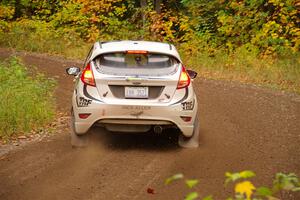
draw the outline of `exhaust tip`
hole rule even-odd
[[[163,129],[162,126],[156,125],[155,125],[153,129],[155,133],[159,134],[162,133]]]

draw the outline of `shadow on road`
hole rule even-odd
[[[136,149],[148,151],[172,151],[181,149],[177,143],[179,133],[176,129],[172,129],[166,130],[160,134],[156,134],[152,131],[145,133],[116,133],[110,132],[101,127],[93,127],[90,131],[90,141],[89,145],[96,146],[100,145],[105,148],[117,151],[120,150],[132,150]]]

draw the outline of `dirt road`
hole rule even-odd
[[[189,190],[185,188],[182,182],[177,182],[169,186],[164,186],[163,182],[165,178],[176,173],[180,172],[191,178],[197,178],[201,181],[196,189],[203,196],[211,194],[217,199],[224,199],[230,195],[232,190],[232,185],[224,188],[224,172],[229,171],[234,172],[249,169],[256,172],[257,176],[254,180],[255,185],[270,185],[274,174],[278,172],[294,172],[300,177],[300,96],[257,87],[220,81],[206,80],[199,78],[194,82],[199,101],[199,110],[201,130],[200,145],[199,149],[182,149],[177,146],[176,140],[171,131],[162,136],[149,135],[120,135],[110,134],[101,128],[93,129],[92,143],[85,149],[72,149],[70,145],[67,125],[61,134],[56,134],[42,141],[27,145],[21,149],[15,150],[2,157],[0,161],[0,199],[47,199],[51,200],[58,199],[119,199],[123,200],[152,199],[182,199]],[[56,92],[58,109],[69,112],[72,89],[72,78],[65,75],[65,66],[80,63],[49,56],[47,55],[21,54],[26,64],[37,66],[40,71],[58,80],[59,86]],[[0,57],[5,58],[11,53],[6,50],[0,48]],[[285,196],[285,199],[300,199],[299,196]],[[147,194],[148,187],[154,189],[154,194]]]

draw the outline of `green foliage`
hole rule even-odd
[[[230,182],[234,184],[234,193],[233,197],[229,197],[225,200],[264,200],[279,199],[275,197],[281,194],[279,193],[283,191],[300,192],[300,183],[298,178],[294,173],[287,174],[281,173],[277,173],[273,182],[273,187],[269,188],[264,186],[256,188],[251,181],[247,179],[255,177],[255,173],[251,171],[247,170],[240,172],[234,173],[226,172],[225,175],[226,178],[225,183],[226,184]],[[195,191],[189,193],[185,196],[184,200],[191,200],[198,199],[199,193]],[[186,179],[185,183],[189,182],[190,183],[185,185],[190,189],[198,183],[198,179]],[[165,180],[165,182],[171,183],[173,179],[174,180],[183,179],[184,177],[181,173],[179,177],[174,179],[174,177],[178,177],[178,174],[177,174]],[[209,195],[202,198],[202,200],[213,200],[213,196]]]
[[[215,33],[217,30],[217,12],[223,4],[219,1],[205,0],[182,0],[181,2],[187,9],[187,10],[186,14],[190,17],[190,21],[196,31],[198,36],[201,35],[206,35],[210,33]]]
[[[256,189],[256,192],[258,196],[264,196],[265,197],[274,195],[273,194],[273,192],[267,187],[260,187]]]
[[[253,46],[257,48],[260,53],[265,55],[278,54],[288,50],[295,52],[299,51],[300,39],[300,30],[299,25],[300,21],[298,11],[299,4],[294,0],[247,0],[243,1],[237,0],[230,1],[218,0],[187,0],[164,2],[161,8],[161,12],[157,13],[154,5],[155,1],[149,1],[146,7],[140,8],[140,1],[109,0],[111,1],[99,0],[27,0],[17,1],[13,0],[11,1],[3,1],[0,5],[0,19],[2,19],[2,24],[0,27],[5,27],[3,21],[11,20],[16,17],[37,20],[45,22],[50,22],[53,27],[64,33],[65,29],[73,31],[82,38],[90,42],[99,39],[135,39],[142,38],[173,42],[174,43],[191,41],[189,40],[200,40],[201,46],[208,45],[214,48],[224,48],[230,53],[242,46],[248,47]]]
[[[277,192],[281,190],[296,191],[300,191],[300,185],[298,177],[293,173],[287,174],[280,173],[276,174],[276,177],[273,183],[273,189],[276,193]]]
[[[184,199],[185,200],[193,200],[197,199],[199,195],[198,194],[197,192],[192,192],[188,194],[187,195]]]
[[[279,56],[263,57],[258,55],[259,49],[253,45],[243,46],[238,48],[230,54],[225,53],[223,49],[216,49],[208,45],[201,45],[201,41],[193,40],[185,44],[181,44],[179,47],[180,54],[182,57],[183,61],[187,67],[193,68],[198,71],[201,76],[210,79],[237,80],[241,82],[252,83],[273,88],[278,88],[300,93],[300,52],[295,53],[287,52]]]
[[[213,200],[213,196],[211,195],[205,197],[201,200]]]
[[[14,7],[7,5],[9,6],[5,5],[1,5],[3,6],[0,6],[0,19],[9,20],[13,18],[13,17],[14,11],[15,13]]]
[[[174,43],[178,48],[183,58],[184,64],[196,70],[203,76],[207,78],[236,80],[275,87],[295,92],[300,92],[300,62],[299,58],[300,32],[299,3],[294,0],[234,0],[230,1],[220,0],[180,0],[162,1],[161,12],[156,12],[155,0],[147,0],[147,5],[143,7],[140,6],[141,1],[129,0],[49,0],[21,0],[18,5],[15,0],[5,0],[0,3],[0,45],[22,50],[60,54],[70,57],[83,59],[91,43],[97,40],[154,40]]]
[[[188,179],[190,180],[186,180],[185,182],[188,188],[192,188],[198,184],[200,182],[196,179]]]
[[[15,48],[19,50],[24,50],[34,52],[43,52],[53,54],[60,54],[68,57],[72,57],[83,58],[88,50],[89,45],[84,42],[75,31],[71,29],[57,30],[54,28],[52,24],[42,21],[32,20],[26,19],[22,19],[15,22],[11,22],[9,25],[10,32],[0,30],[0,45]],[[1,27],[1,20],[0,25]]]
[[[295,52],[299,51],[300,31],[299,25],[300,20],[298,12],[299,8],[297,1],[291,0],[247,0],[243,1],[237,0],[230,1],[206,0],[181,0],[187,9],[187,13],[190,17],[190,22],[193,26],[197,36],[207,44],[225,47],[229,53],[242,46],[253,45],[258,48],[260,53],[266,55],[275,54],[273,53],[279,54],[287,49]],[[211,35],[213,33],[214,40],[213,41],[205,39]]]
[[[295,51],[299,51],[300,29],[297,25],[299,22],[297,15],[296,1],[288,0],[289,1],[281,0],[253,0],[241,1],[235,0],[226,2],[223,9],[219,10],[218,15],[218,21],[219,25],[218,32],[223,38],[223,42],[229,49],[233,47],[238,47],[244,44],[250,43],[258,47],[260,51],[266,54],[269,54],[273,52],[279,52],[286,48]]]
[[[55,81],[47,78],[42,74],[38,73],[33,77],[27,68],[22,64],[18,58],[13,57],[7,62],[0,62],[0,96],[1,100],[0,109],[0,139],[7,139],[15,134],[25,133],[33,129],[43,126],[51,121],[54,115],[54,104],[53,93],[55,85]]]
[[[238,172],[239,173],[234,173],[226,172],[225,174],[226,178],[225,183],[226,184],[230,182],[234,182],[240,179],[245,179],[250,178],[256,176],[254,172],[247,170],[246,171]]]
[[[170,177],[165,180],[165,185],[167,185],[171,183],[176,180],[182,179],[184,177],[183,174],[176,174]]]

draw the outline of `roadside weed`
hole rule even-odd
[[[56,84],[54,80],[47,78],[42,74],[33,72],[36,75],[31,75],[29,71],[21,62],[17,57],[12,57],[8,60],[0,63],[0,97],[1,101],[0,108],[0,138],[6,140],[12,136],[27,132],[33,129],[36,129],[50,122],[53,118],[55,112],[53,92]]]

